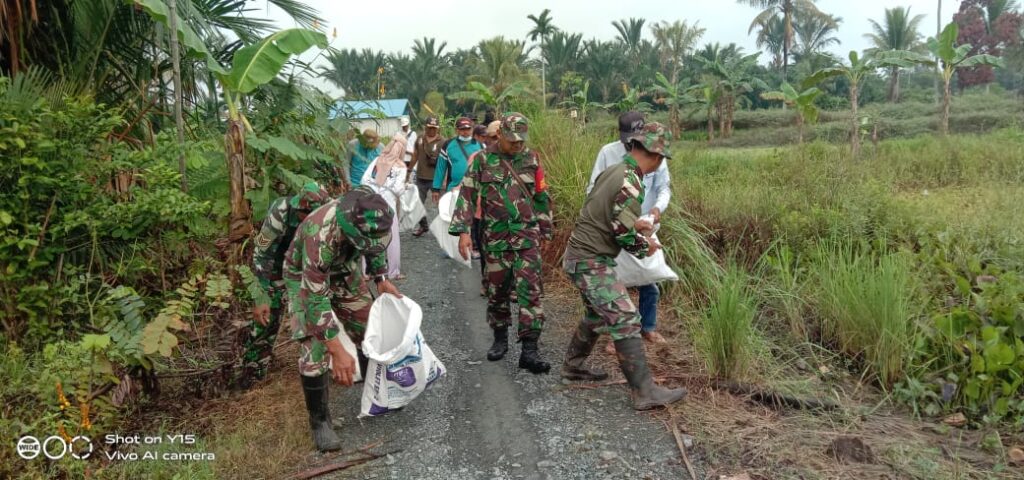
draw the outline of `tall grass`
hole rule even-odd
[[[815,300],[821,316],[822,338],[827,343],[834,344],[841,352],[856,358],[862,358],[868,372],[877,377],[881,385],[890,386],[901,377],[911,359],[919,331],[916,324],[916,318],[920,311],[918,284],[907,255],[895,253],[879,254],[867,247],[855,247],[846,241],[824,240],[818,244],[811,268],[816,287]]]
[[[735,378],[742,377],[752,365],[757,345],[753,321],[757,311],[756,301],[750,288],[748,274],[734,263],[726,268],[718,288],[710,293],[710,302],[700,319],[696,333],[696,343],[704,357],[709,369],[714,375],[724,378]]]
[[[757,271],[762,281],[762,289],[767,301],[778,317],[784,319],[788,328],[790,337],[799,342],[807,342],[810,338],[805,310],[807,305],[804,299],[806,273],[800,257],[789,246],[779,241],[761,260]]]

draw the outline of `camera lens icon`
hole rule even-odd
[[[88,459],[95,448],[90,438],[83,436],[75,436],[70,442],[59,436],[53,435],[40,442],[38,438],[33,436],[24,436],[19,439],[16,449],[19,456],[28,461],[37,458],[41,453],[51,460],[60,460],[70,453],[74,459]]]

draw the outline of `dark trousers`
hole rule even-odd
[[[426,208],[426,201],[433,186],[433,179],[424,179],[417,177],[416,180],[416,185],[421,202]],[[420,227],[425,230],[429,228],[426,216],[424,215],[419,222]]]

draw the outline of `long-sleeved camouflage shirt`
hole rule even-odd
[[[566,256],[566,260],[585,260],[604,257],[608,260],[614,259],[622,249],[639,258],[646,257],[649,246],[648,239],[635,230],[635,223],[639,217],[645,193],[642,180],[643,175],[635,160],[627,153],[622,164],[609,167],[597,177],[594,187],[588,195],[569,241]]]
[[[540,165],[536,155],[528,149],[516,155],[508,156],[492,151],[478,157],[464,177],[449,232],[452,236],[470,232],[476,208],[476,200],[479,194],[482,209],[483,249],[490,252],[522,250],[537,247],[542,239],[549,239],[552,233],[552,222],[550,197],[543,185],[538,185],[538,172]],[[526,192],[503,165],[501,157],[508,161],[527,188]]]
[[[339,330],[331,305],[332,292],[339,289],[349,291],[348,280],[352,275],[362,275],[360,259],[364,256],[346,237],[339,224],[338,216],[344,214],[339,207],[340,200],[336,199],[325,204],[309,215],[299,226],[285,258],[283,275],[289,290],[292,311],[299,321],[293,322],[293,338],[302,339],[311,336],[321,341],[326,341],[336,337]],[[366,257],[366,273],[371,276],[384,275],[387,269],[386,250]]]
[[[282,197],[275,200],[270,206],[261,228],[254,241],[253,266],[254,272],[261,285],[265,290],[269,290],[274,282],[282,279],[282,272],[285,256],[300,221],[288,202],[288,197]]]

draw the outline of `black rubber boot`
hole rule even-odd
[[[328,407],[328,387],[329,377],[327,373],[316,377],[301,376],[306,405],[308,411],[312,437],[316,448],[322,452],[341,450],[341,441],[333,430]]]
[[[608,377],[607,373],[599,369],[588,369],[582,366],[591,353],[598,339],[598,334],[594,333],[581,324],[571,339],[566,354],[561,373],[563,378],[573,381],[599,381],[604,380]]]
[[[540,355],[539,351],[537,338],[523,338],[521,342],[522,344],[522,349],[519,360],[519,368],[525,369],[534,374],[540,374],[549,372],[551,365],[543,360]]]
[[[688,394],[686,388],[669,389],[658,386],[653,382],[647,363],[642,338],[629,338],[614,342],[621,369],[631,389],[634,406],[635,410],[646,410],[659,407],[663,407],[681,400]]]
[[[508,350],[508,327],[502,327],[500,328],[493,329],[494,341],[487,353],[487,359],[490,361],[497,361],[503,359]]]

